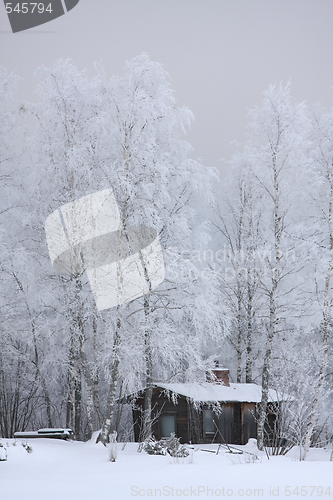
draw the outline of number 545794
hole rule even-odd
[[[9,2],[11,3],[6,3],[5,7],[8,14],[15,12],[16,13],[20,13],[24,14],[29,13],[34,13],[34,12],[42,14],[42,13],[47,12],[52,13],[52,5],[51,3],[46,6],[42,3],[33,3],[29,2],[15,3]]]

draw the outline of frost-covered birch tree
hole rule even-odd
[[[263,210],[260,192],[256,191],[256,185],[251,178],[249,160],[250,159],[238,152],[231,161],[232,173],[230,180],[224,185],[214,224],[217,230],[217,238],[224,249],[223,253],[226,267],[218,273],[220,288],[230,315],[233,320],[228,338],[237,353],[237,383],[242,382],[244,352],[245,354],[245,378],[247,383],[251,383],[253,378],[254,350],[253,343],[258,335],[257,316],[261,314],[261,295],[259,285],[261,276],[263,272],[262,260],[260,254],[262,243],[261,212]]]
[[[37,70],[39,102],[29,107],[38,124],[35,136],[31,142],[35,155],[35,199],[40,201],[35,213],[34,225],[39,231],[37,238],[44,240],[42,246],[45,258],[50,267],[45,241],[44,224],[47,216],[62,205],[103,187],[101,169],[106,153],[103,140],[105,134],[103,105],[104,101],[104,72],[96,67],[95,75],[90,79],[85,72],[81,72],[68,60],[60,60],[50,68],[41,67]],[[54,293],[57,297],[57,313],[61,312],[68,329],[64,328],[64,344],[68,347],[65,357],[67,368],[66,425],[73,428],[76,436],[82,436],[81,424],[82,416],[82,378],[85,382],[87,394],[87,411],[90,430],[95,430],[98,424],[98,416],[96,390],[93,382],[94,378],[86,351],[87,345],[96,333],[94,316],[96,312],[88,300],[87,281],[81,271],[69,276],[59,276],[52,281],[57,282],[57,292],[53,289],[47,297],[49,304],[54,306]]]
[[[41,350],[39,331],[41,312],[37,311],[38,295],[38,277],[34,273],[38,268],[36,256],[30,253],[29,240],[26,224],[28,218],[29,193],[28,178],[23,175],[24,167],[24,135],[22,131],[22,123],[13,100],[13,93],[19,78],[14,74],[8,75],[5,70],[0,70],[0,79],[1,111],[0,118],[1,140],[0,150],[1,184],[0,242],[2,251],[0,265],[0,311],[1,317],[0,354],[0,408],[0,424],[2,435],[11,436],[17,430],[23,430],[45,417],[45,424],[52,426],[52,413],[49,389],[46,382],[46,375],[44,369],[44,354]]]
[[[151,61],[147,55],[143,54],[127,63],[127,75],[123,78],[116,77],[111,81],[110,101],[112,125],[109,166],[105,170],[109,182],[113,187],[121,214],[124,230],[130,226],[147,226],[156,230],[165,253],[166,279],[158,289],[152,290],[147,276],[149,293],[119,310],[119,326],[139,332],[138,343],[142,350],[141,381],[145,389],[145,399],[143,421],[142,440],[151,435],[152,408],[151,401],[154,380],[191,370],[200,365],[198,353],[194,349],[196,341],[191,340],[195,333],[208,334],[218,329],[214,281],[190,275],[191,259],[181,259],[182,251],[204,247],[209,239],[206,223],[197,223],[195,205],[199,194],[208,205],[213,198],[212,183],[215,173],[190,159],[191,147],[180,136],[191,123],[193,116],[189,109],[177,107],[169,82],[169,77],[160,64]],[[105,441],[112,428],[111,414],[99,438]],[[138,378],[134,369],[127,386],[133,386],[133,375]],[[109,389],[115,391],[113,381]]]
[[[285,454],[291,446],[298,446],[300,460],[304,459],[304,450],[305,438],[312,416],[313,403],[316,397],[317,387],[317,373],[322,361],[322,333],[320,328],[308,329],[295,326],[293,333],[276,344],[271,376],[272,387],[277,391],[280,403],[276,408],[276,418],[273,429],[270,429],[274,441],[276,454]],[[317,446],[326,445],[329,441],[329,434],[331,411],[329,400],[330,396],[329,383],[322,390],[322,396],[316,409],[317,414],[315,432],[311,437]],[[309,308],[313,307],[309,303]]]
[[[308,178],[309,186],[311,212],[308,216],[308,238],[313,244],[311,255],[312,266],[310,272],[314,278],[315,298],[312,308],[319,310],[321,314],[320,330],[322,338],[322,345],[320,349],[321,358],[319,372],[316,382],[316,390],[312,402],[306,433],[304,439],[303,454],[302,459],[308,453],[315,427],[319,417],[318,411],[325,383],[329,359],[330,342],[332,338],[333,304],[332,291],[333,285],[332,281],[333,261],[333,109],[324,109],[318,106],[312,110],[311,121],[312,127],[309,133],[310,143],[310,154],[312,169]]]
[[[286,318],[292,316],[295,303],[295,274],[299,268],[297,260],[297,236],[296,223],[297,219],[296,202],[299,193],[297,184],[304,168],[303,145],[303,138],[307,125],[304,104],[292,104],[289,84],[280,86],[271,85],[265,93],[262,106],[250,111],[251,123],[251,133],[246,152],[250,158],[252,174],[262,193],[263,213],[267,217],[263,220],[264,238],[266,245],[266,274],[261,280],[261,287],[266,297],[267,309],[267,337],[264,355],[262,377],[262,397],[259,409],[258,426],[258,448],[263,449],[264,428],[268,398],[270,371],[273,343],[277,333],[286,329]]]
[[[24,365],[24,347],[20,349],[21,345],[25,343],[18,332],[22,327],[21,309],[16,307],[15,287],[14,278],[17,269],[13,269],[13,252],[20,243],[18,235],[22,228],[18,222],[19,213],[17,203],[22,192],[15,172],[18,168],[19,160],[19,146],[14,139],[19,137],[19,130],[17,122],[17,110],[13,102],[13,98],[19,78],[15,73],[8,74],[4,68],[0,68],[0,207],[0,246],[1,250],[0,267],[0,359],[0,428],[2,435],[11,436],[15,429],[14,423],[26,421],[31,401],[27,395],[27,387],[23,378],[30,373]],[[28,404],[18,406],[19,399],[26,397]],[[14,319],[14,311],[18,314],[18,318]],[[16,380],[13,375],[16,370]]]
[[[67,422],[79,436],[82,404],[82,377],[86,384],[88,421],[92,422],[96,409],[93,378],[97,368],[103,372],[109,385],[104,406],[104,422],[99,439],[105,443],[115,424],[116,397],[121,387],[128,392],[144,387],[146,395],[143,436],[151,433],[151,395],[154,380],[172,376],[187,377],[202,365],[197,348],[198,333],[208,335],[221,330],[217,313],[214,279],[202,276],[199,270],[191,274],[192,261],[182,257],[184,250],[205,247],[209,239],[206,221],[198,221],[195,207],[201,196],[209,203],[213,196],[212,183],[215,173],[190,158],[191,147],[180,137],[193,118],[189,109],[177,107],[165,72],[160,64],[153,62],[144,54],[127,63],[127,76],[113,78],[107,83],[102,68],[96,68],[96,75],[90,79],[69,61],[60,61],[50,68],[38,69],[40,102],[30,108],[39,123],[35,139],[36,170],[44,173],[38,177],[36,196],[41,202],[38,212],[39,221],[61,205],[98,190],[112,187],[121,217],[122,231],[126,235],[129,227],[149,227],[158,234],[164,253],[166,279],[158,289],[152,290],[147,276],[148,292],[141,298],[98,315],[99,324],[106,328],[110,341],[98,355],[97,366],[92,371],[88,346],[94,344],[92,340],[94,330],[92,316],[96,315],[83,274],[59,277],[60,283],[56,293],[60,300],[56,306],[67,319],[69,333],[66,337],[67,395]],[[61,301],[60,288],[65,292]]]

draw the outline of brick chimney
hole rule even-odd
[[[230,369],[221,368],[215,367],[211,372],[206,372],[206,376],[207,382],[223,385],[230,387],[229,376]]]

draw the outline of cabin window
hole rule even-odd
[[[209,433],[215,433],[215,428],[214,424],[213,413],[211,409],[205,409],[204,412],[204,431],[206,434]]]
[[[161,415],[160,420],[160,424],[161,436],[162,438],[166,437],[170,437],[171,433],[177,434],[176,433],[176,415],[172,414],[164,414],[166,415]]]

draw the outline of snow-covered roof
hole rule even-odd
[[[251,383],[230,383],[230,387],[224,385],[206,382],[202,383],[158,383],[156,386],[172,392],[189,398],[196,402],[246,402],[259,403],[261,400],[261,386]],[[275,390],[270,389],[268,402],[279,401],[278,395]]]

